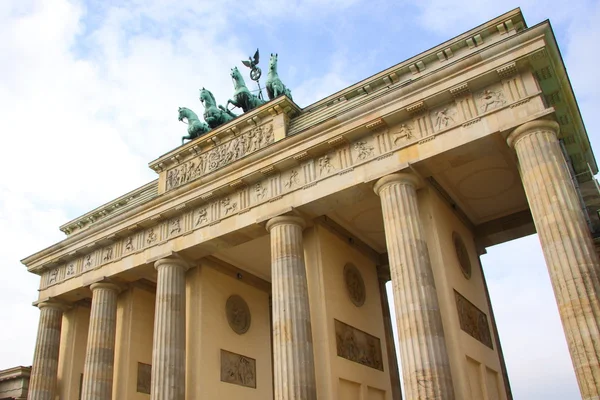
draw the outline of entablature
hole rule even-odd
[[[159,172],[160,195],[123,213],[116,218],[104,221],[84,232],[23,260],[31,272],[42,274],[42,290],[149,249],[186,236],[190,239],[197,232],[207,228],[215,235],[214,226],[230,219],[247,219],[251,209],[274,203],[291,193],[305,190],[305,196],[321,180],[350,173],[355,169],[372,162],[397,159],[399,154],[413,154],[417,159],[406,158],[406,162],[412,162],[439,150],[433,139],[458,132],[489,134],[491,127],[497,132],[509,129],[512,125],[498,125],[501,119],[515,123],[555,112],[544,104],[544,99],[530,66],[531,58],[547,48],[546,37],[547,25],[541,25],[512,36],[508,40],[422,76],[410,85],[391,86],[384,90],[372,92],[364,98],[349,101],[326,119],[292,132],[295,123],[301,116],[292,119],[287,127],[289,112],[269,111],[279,101],[284,104],[290,101],[284,97],[275,100],[256,110],[261,116],[254,120],[251,113],[214,131],[215,141],[202,137],[176,149],[151,163],[151,167]],[[174,184],[167,184],[169,171],[188,169],[184,165],[256,129],[264,130],[278,116],[287,130],[278,138],[210,171],[209,180],[201,176]],[[198,142],[210,140],[206,147],[193,150]],[[243,127],[234,132],[232,127],[238,123]],[[509,117],[498,118],[499,112]]]

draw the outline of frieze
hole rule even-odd
[[[455,290],[455,300],[461,329],[468,334],[488,347],[493,349],[492,339],[486,314]]]
[[[261,168],[263,179],[253,182],[244,182],[228,185],[229,191],[219,196],[214,190],[198,195],[203,203],[193,208],[179,206],[174,209],[175,215],[164,221],[161,215],[152,216],[149,221],[155,225],[123,237],[114,244],[103,248],[92,249],[75,259],[67,261],[44,272],[41,284],[42,289],[109,263],[159,244],[170,238],[174,238],[204,227],[220,223],[223,219],[233,217],[263,203],[276,201],[291,192],[312,187],[320,181],[353,172],[356,166],[374,160],[381,160],[394,154],[397,149],[414,144],[423,144],[437,137],[437,129],[459,123],[466,125],[480,121],[480,117],[462,122],[463,116],[458,113],[455,100],[428,112],[421,112],[402,122],[351,141],[341,136],[326,153],[301,152],[297,158],[300,164],[282,171],[273,166]],[[254,151],[265,146],[273,141],[271,125],[256,128],[214,148],[172,169],[179,178],[171,181],[170,189],[196,178],[193,171],[199,170],[206,174],[209,170],[208,161],[210,151],[222,152],[221,147],[234,155],[224,157],[229,162],[244,152]],[[507,108],[528,100],[527,98],[502,106]],[[477,101],[473,109],[479,112],[483,103]],[[496,84],[484,90],[503,90]],[[499,110],[501,106],[489,104],[490,110]],[[446,116],[441,115],[437,118],[439,111]],[[203,156],[205,161],[199,161]]]
[[[384,371],[380,339],[356,328],[334,319],[337,350],[337,355],[348,360],[358,363],[377,370]]]
[[[250,388],[256,388],[256,361],[255,359],[238,354],[221,349],[221,381]]]
[[[214,148],[174,168],[168,170],[166,180],[166,189],[167,191],[192,181],[202,176],[210,173],[241,158],[250,153],[254,152],[267,146],[274,142],[273,124],[266,125],[257,127],[222,144],[218,145]]]

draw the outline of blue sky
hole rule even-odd
[[[220,1],[190,0],[169,1],[147,0],[85,2],[62,0],[3,0],[0,4],[0,104],[3,128],[0,134],[0,152],[6,169],[0,182],[0,262],[3,278],[0,284],[0,322],[13,328],[0,331],[0,368],[31,364],[39,312],[31,306],[40,279],[27,273],[18,260],[63,238],[57,226],[156,177],[146,164],[179,144],[186,127],[177,121],[177,107],[184,106],[200,112],[198,89],[204,85],[211,90],[223,105],[233,93],[228,71],[259,47],[263,55],[263,68],[270,52],[279,53],[279,73],[302,107],[455,36],[520,5],[529,26],[551,19],[594,148],[598,151],[600,120],[600,76],[597,72],[600,10],[600,1],[481,0],[473,3],[450,0],[393,1],[361,0]],[[579,397],[549,280],[536,236],[488,249],[483,259],[515,399],[569,399]]]

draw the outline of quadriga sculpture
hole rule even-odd
[[[278,75],[277,70],[277,62],[278,54],[271,54],[269,64],[269,68],[267,76],[266,85],[267,93],[270,100],[275,98],[284,93],[288,98],[292,99],[291,91],[284,85]]]
[[[264,101],[257,96],[251,93],[247,87],[243,78],[237,67],[233,67],[231,71],[231,76],[234,82],[234,87],[235,91],[232,99],[228,99],[227,108],[231,103],[236,107],[240,107],[245,113],[265,103]]]
[[[236,115],[222,106],[221,105],[217,106],[216,101],[213,95],[209,90],[202,88],[200,91],[200,100],[203,105],[205,109],[203,117],[207,124],[213,129],[232,120],[237,117]]]
[[[199,119],[197,115],[191,110],[185,107],[178,107],[179,115],[178,120],[181,121],[186,120],[188,125],[188,136],[182,136],[182,145],[184,142],[184,140],[192,140],[210,131],[211,129],[207,124]]]

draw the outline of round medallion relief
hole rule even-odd
[[[238,295],[232,295],[227,299],[226,306],[226,313],[229,325],[233,331],[240,335],[246,333],[249,329],[251,322],[251,316],[249,308],[245,300]]]
[[[353,304],[358,307],[362,306],[364,304],[366,296],[366,290],[364,282],[361,274],[357,267],[351,263],[347,263],[344,268],[344,278],[347,290],[350,298]]]
[[[471,264],[467,249],[462,239],[457,232],[453,232],[452,237],[456,253],[459,263],[462,272],[466,279],[470,279],[471,275]]]

